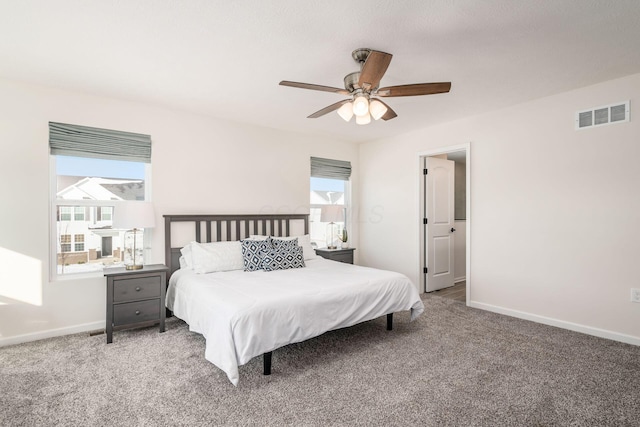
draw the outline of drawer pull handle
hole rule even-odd
[[[140,287],[136,287],[135,289],[138,293],[141,289]]]
[[[135,314],[138,315],[140,314],[140,311],[138,310],[136,310]]]

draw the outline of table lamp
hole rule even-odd
[[[127,230],[124,235],[124,262],[126,270],[137,270],[143,268],[144,259],[144,240],[143,229],[155,227],[155,218],[153,206],[150,202],[132,201],[128,201],[114,206],[113,228]]]
[[[320,222],[328,222],[326,238],[327,248],[330,249],[336,249],[335,241],[336,237],[334,228],[336,222],[341,222],[344,218],[344,205],[323,205],[321,208],[321,215]]]

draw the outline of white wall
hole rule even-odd
[[[364,144],[360,146],[360,260],[362,264],[401,271],[419,284],[418,235],[419,230],[418,187],[419,177],[417,153],[437,148],[471,142],[471,210],[467,213],[471,228],[470,305],[623,341],[640,344],[640,304],[630,302],[630,287],[640,287],[637,271],[640,250],[640,121],[633,119],[640,93],[640,74],[511,107],[507,109],[425,129],[397,137]],[[574,130],[574,111],[631,99],[631,122],[578,131]]]
[[[0,80],[0,191],[3,207],[0,211],[0,345],[85,330],[104,328],[106,291],[103,277],[49,283],[49,178],[48,121],[55,121],[150,134],[152,138],[152,195],[159,227],[153,232],[151,262],[164,262],[162,213],[308,213],[309,195],[309,156],[319,156],[351,161],[353,168],[352,189],[358,194],[358,148],[350,143],[231,123],[193,114],[131,102]],[[357,245],[358,231],[355,223],[351,235],[352,245]]]

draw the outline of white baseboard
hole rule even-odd
[[[24,343],[49,338],[73,334],[103,329],[105,328],[105,324],[104,320],[99,322],[95,322],[55,329],[20,335],[8,337],[0,337],[0,347]]]
[[[640,346],[640,337],[633,336],[574,323],[520,311],[492,305],[473,301],[468,301],[467,306],[509,316],[557,327],[590,335],[630,344]]]
[[[464,281],[466,281],[466,276],[461,276],[463,277],[455,278],[454,279],[454,284],[457,283]]]

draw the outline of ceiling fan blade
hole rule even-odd
[[[372,50],[369,54],[362,68],[358,82],[359,86],[367,90],[369,90],[378,86],[381,79],[385,73],[392,59],[392,55],[384,52],[376,51]]]
[[[383,97],[390,97],[411,96],[426,95],[442,93],[446,93],[450,91],[451,86],[451,82],[441,82],[437,83],[427,83],[413,84],[393,86],[380,88],[375,95]]]
[[[287,81],[280,81],[279,85],[306,89],[336,93],[349,96],[350,92],[344,89],[337,88],[320,85]]]
[[[351,102],[351,99],[347,99],[335,103],[320,110],[308,116],[308,118],[317,118],[329,113],[338,109],[344,104],[348,102]]]
[[[390,106],[378,98],[377,101],[383,104],[387,109],[386,113],[380,118],[386,121],[394,118],[398,116],[397,115],[394,110],[392,110]]]

